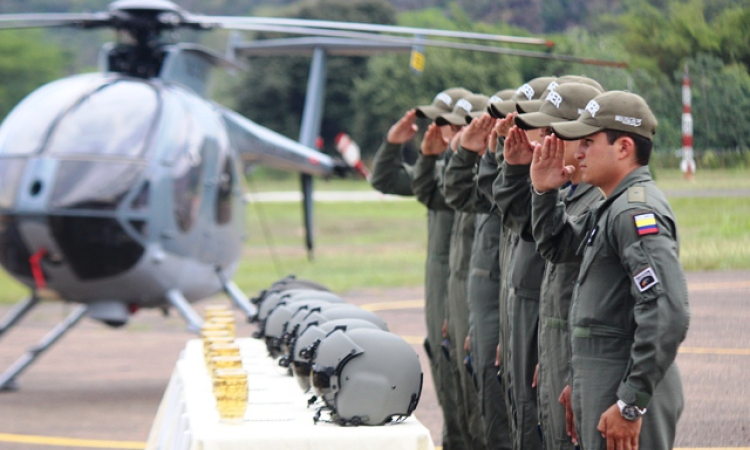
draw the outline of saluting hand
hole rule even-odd
[[[428,156],[436,156],[441,154],[446,150],[449,143],[443,136],[439,126],[432,122],[428,128],[421,145],[422,154]]]
[[[533,186],[536,191],[541,193],[556,189],[562,186],[572,178],[575,167],[564,165],[564,155],[565,149],[564,142],[553,134],[545,137],[543,145],[535,145],[530,171],[530,174]]]
[[[389,129],[387,136],[387,142],[393,144],[403,144],[413,138],[417,131],[416,118],[416,110],[413,109],[406,112],[404,116]]]
[[[495,119],[485,112],[480,118],[475,118],[464,130],[462,134],[460,143],[462,147],[468,151],[476,153],[483,154],[487,147],[487,141],[494,126]]]
[[[497,120],[495,127],[495,129],[498,135],[499,136],[504,138],[507,137],[510,130],[514,125],[514,118],[519,113],[513,112],[510,113],[504,118]]]
[[[506,163],[510,165],[527,165],[531,164],[533,155],[533,146],[524,130],[522,130],[516,126],[513,126],[509,131],[508,135],[505,141],[504,150],[504,158]]]
[[[490,153],[494,154],[496,153],[499,137],[496,130],[494,126],[490,134],[490,136],[488,140],[488,150],[489,148]],[[497,119],[496,122],[494,123],[497,123]]]
[[[622,417],[618,405],[614,404],[603,413],[600,418],[597,429],[607,441],[607,450],[638,450],[639,446],[639,438],[643,420],[641,416],[637,420],[629,421]]]

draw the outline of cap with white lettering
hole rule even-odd
[[[596,88],[601,93],[606,91],[596,80],[584,76],[570,75],[565,75],[558,78],[554,81],[550,83],[544,93],[537,100],[519,100],[517,103],[516,108],[519,113],[527,113],[539,111],[544,100],[551,90],[555,90],[558,86],[569,83],[578,83],[588,85]]]
[[[483,113],[489,99],[487,96],[480,94],[472,94],[457,101],[455,106],[451,112],[439,115],[435,119],[435,123],[440,126],[449,124],[461,126],[464,126],[471,122],[472,118],[470,113],[479,111]]]
[[[610,91],[599,95],[589,102],[580,116],[576,121],[552,123],[551,126],[555,134],[563,140],[576,140],[604,130],[613,130],[629,132],[651,140],[656,131],[657,121],[645,100],[636,94],[623,91]]]
[[[515,104],[515,100],[511,100],[516,92],[516,89],[505,89],[496,92],[487,102],[487,107],[486,111],[493,117],[497,119],[500,117],[496,116],[492,109],[497,107],[492,105],[496,103],[500,103],[513,101]]]
[[[469,90],[459,87],[444,90],[436,95],[431,105],[424,105],[416,107],[416,112],[418,117],[434,120],[438,115],[451,112],[455,106],[456,102],[460,99],[472,94]]]
[[[534,112],[519,114],[515,119],[515,124],[520,128],[525,130],[541,128],[550,126],[553,122],[568,121],[574,121],[579,117],[590,100],[603,93],[595,87],[579,83],[567,83],[559,85],[555,90],[548,90],[543,102],[538,112]]]
[[[517,102],[521,101],[538,100],[551,83],[555,81],[556,77],[539,77],[529,81],[517,89],[512,98],[508,101],[489,104],[489,111],[492,116],[496,118],[505,118],[507,114],[516,111],[516,106]]]

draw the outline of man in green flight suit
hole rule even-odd
[[[634,93],[611,91],[599,95],[589,102],[580,117],[574,122],[551,124],[555,135],[546,137],[543,145],[535,146],[530,172],[533,186],[532,205],[533,234],[540,253],[552,262],[581,261],[581,269],[575,286],[569,319],[572,336],[572,410],[575,421],[569,430],[578,436],[582,449],[672,449],[676,426],[684,405],[681,377],[675,361],[679,345],[685,338],[689,321],[687,285],[678,255],[679,249],[676,221],[664,194],[656,187],[647,168],[657,121],[645,101]],[[564,145],[557,137],[568,140],[581,139],[576,155],[583,181],[601,188],[607,199],[583,215],[573,218],[568,216],[557,192],[571,177],[575,169],[564,164]]]
[[[573,450],[574,445],[566,429],[565,408],[557,401],[567,383],[570,358],[568,324],[568,313],[574,284],[580,268],[577,262],[554,264],[547,261],[540,291],[538,344],[539,360],[536,380],[539,417],[545,450]],[[531,195],[529,170],[534,149],[523,130],[528,129],[549,128],[551,123],[576,120],[590,100],[602,92],[594,86],[573,82],[561,84],[544,95],[545,99],[538,112],[520,114],[514,117],[515,124],[505,142],[504,185],[499,196],[507,201],[503,208],[512,221],[522,225],[531,236]],[[560,191],[560,200],[566,204],[566,212],[572,216],[582,214],[603,198],[598,188],[581,181],[580,172],[574,172],[569,184]],[[574,156],[578,146],[578,141],[565,141],[565,163],[577,167],[577,161]]]
[[[439,204],[428,203],[428,233],[425,287],[425,317],[427,332],[426,346],[430,354],[430,367],[437,396],[442,412],[443,422],[442,443],[444,450],[459,450],[467,448],[463,441],[461,428],[458,423],[455,398],[456,394],[449,372],[449,363],[441,353],[440,349],[443,338],[443,324],[446,317],[445,313],[449,272],[448,258],[452,225],[454,218],[453,211]],[[464,88],[451,88],[438,93],[431,104],[418,107],[406,112],[403,117],[390,128],[386,138],[376,154],[371,171],[371,185],[381,193],[408,196],[412,196],[413,167],[403,161],[402,146],[413,138],[417,132],[416,119],[421,117],[433,120],[441,113],[450,112],[457,101],[472,93]]]

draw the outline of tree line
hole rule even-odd
[[[695,152],[750,148],[746,134],[739,128],[750,121],[750,0],[721,1],[717,0],[616,0],[482,1],[395,0],[390,3],[380,0],[307,0],[300,2],[275,2],[272,9],[266,1],[234,2],[226,0],[185,0],[178,3],[189,10],[213,14],[259,14],[391,24],[518,35],[539,36],[538,30],[548,30],[544,36],[555,42],[554,53],[628,62],[626,70],[475,52],[427,48],[424,74],[416,75],[409,69],[409,54],[390,54],[372,57],[333,57],[329,58],[325,108],[321,134],[327,152],[333,152],[333,137],[344,130],[360,144],[365,157],[374,153],[389,126],[409,108],[430,102],[434,94],[447,87],[460,85],[488,96],[501,89],[516,87],[535,76],[575,74],[597,78],[606,89],[628,89],[645,97],[659,120],[655,143],[658,152],[672,152],[681,146],[681,84],[684,66],[688,68],[692,83]],[[234,78],[220,76],[215,88],[217,99],[253,119],[296,140],[298,136],[310,60],[304,57],[250,58],[248,72]],[[89,43],[74,47],[64,45],[67,39],[50,39],[50,31],[2,31],[0,53],[0,118],[26,93],[46,81],[80,70],[87,63],[79,61],[79,50]],[[30,11],[100,10],[106,8],[107,2],[90,0],[44,1],[9,0],[0,7],[0,13]],[[510,13],[523,4],[534,24],[519,23]],[[210,44],[222,46],[217,37],[203,37]],[[268,34],[246,38],[270,38]]]

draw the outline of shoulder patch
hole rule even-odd
[[[653,213],[644,213],[633,216],[636,229],[638,235],[641,236],[652,234],[658,234],[659,231],[655,216]]]
[[[641,271],[633,277],[634,281],[640,292],[643,292],[660,283],[651,267],[647,267],[647,268]]]
[[[645,203],[646,201],[645,188],[641,186],[632,186],[627,189],[628,201],[630,203]]]

